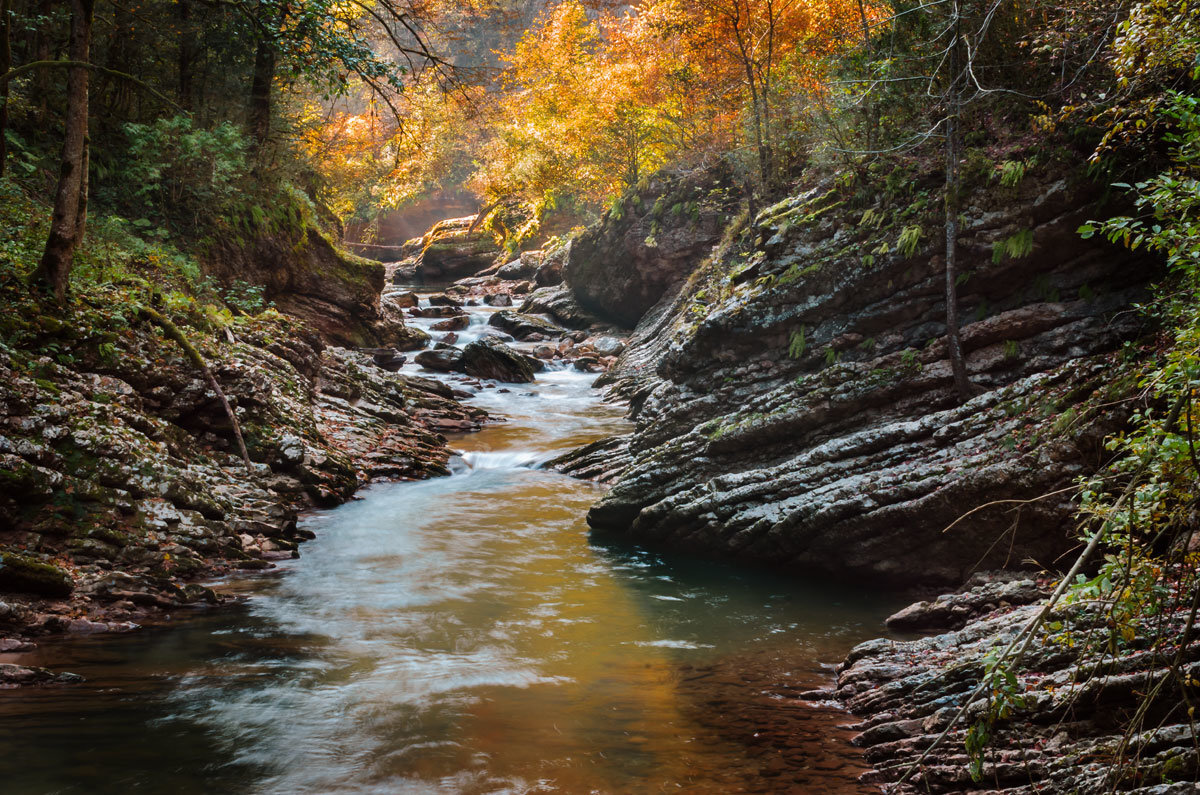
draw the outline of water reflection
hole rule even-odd
[[[595,486],[534,468],[544,457],[621,428],[620,409],[599,403],[583,373],[549,372],[530,388],[481,391],[479,401],[511,422],[454,441],[462,451],[451,478],[373,485],[356,501],[305,520],[318,537],[275,575],[226,586],[255,594],[242,608],[117,640],[84,640],[45,649],[24,660],[79,671],[90,681],[73,689],[16,691],[0,696],[0,776],[5,792],[212,792],[313,793],[782,791],[859,792],[855,756],[835,727],[844,717],[798,702],[796,692],[821,682],[821,662],[837,659],[852,642],[873,635],[891,605],[865,594],[588,542],[583,516],[598,494]]]

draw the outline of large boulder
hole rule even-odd
[[[561,335],[565,330],[546,319],[509,310],[502,310],[492,315],[488,324],[511,335],[517,339],[525,339],[534,334],[538,334],[548,337],[555,337]]]
[[[431,318],[447,318],[465,315],[465,310],[458,307],[450,306],[429,306],[427,307],[417,307],[409,310],[409,314],[414,317]]]
[[[526,383],[534,381],[534,365],[529,358],[511,348],[494,338],[485,337],[466,346],[462,353],[462,369],[468,374],[478,378],[484,378],[513,383]]]
[[[705,174],[672,179],[658,178],[645,190],[630,195],[571,243],[563,274],[582,306],[603,318],[630,328],[674,285],[686,278],[712,251],[737,207],[738,196],[720,177]]]
[[[527,280],[534,279],[544,259],[544,254],[539,251],[523,252],[518,258],[504,265],[497,270],[496,275],[505,280]]]
[[[55,565],[27,556],[5,551],[0,553],[0,592],[23,592],[48,597],[64,597],[70,595],[73,589],[73,580],[67,572]]]
[[[422,281],[448,281],[473,275],[489,267],[501,253],[490,234],[471,227],[476,217],[469,217],[445,220],[435,225],[425,237],[425,245],[416,262],[416,277]]]
[[[444,319],[431,324],[430,328],[435,331],[460,331],[466,329],[470,323],[470,316],[464,314]]]
[[[419,306],[419,297],[415,292],[407,291],[399,291],[386,294],[381,301],[388,301],[402,309],[407,309]]]
[[[415,356],[414,361],[423,368],[440,372],[453,372],[462,371],[463,363],[463,352],[457,348],[449,347],[440,347],[435,349],[422,351]]]
[[[381,344],[403,351],[421,350],[429,344],[430,336],[424,330],[405,324],[403,308],[406,302],[402,299],[403,294],[392,294],[383,296],[380,302],[379,318],[374,327],[376,337]]]
[[[380,318],[379,296],[384,286],[384,265],[339,250],[320,230],[309,228],[300,233],[299,239],[289,238],[286,234],[268,235],[237,243],[227,241],[215,246],[205,265],[205,271],[220,281],[243,281],[263,288],[263,297],[282,312],[302,319],[327,342],[340,346],[361,347],[381,342],[376,325]]]
[[[569,250],[569,244],[550,251],[545,254],[533,277],[534,283],[539,287],[557,286],[563,282],[563,273],[565,261]]]
[[[522,314],[546,314],[565,327],[573,329],[585,329],[601,320],[581,306],[570,288],[564,285],[540,288],[529,295],[519,309]]]
[[[389,279],[392,284],[397,285],[411,285],[419,282],[417,263],[415,258],[411,258],[389,267],[390,273]]]

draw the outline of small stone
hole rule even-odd
[[[617,356],[623,351],[625,346],[623,342],[614,337],[608,336],[602,336],[592,342],[592,347],[595,352],[602,356]]]

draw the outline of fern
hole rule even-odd
[[[863,212],[859,226],[877,229],[881,226],[884,220],[884,213],[874,208],[869,208]]]
[[[615,196],[612,201],[609,207],[609,212],[610,218],[614,221],[619,221],[623,219],[625,212],[625,196]]]
[[[1002,186],[1012,188],[1016,187],[1023,179],[1026,173],[1027,163],[1023,161],[1014,161],[1010,160],[1002,163],[999,168],[998,175],[999,181]]]
[[[1060,300],[1060,296],[1059,292],[1045,275],[1040,275],[1034,282],[1033,288],[1035,293],[1041,300],[1051,303],[1056,303]]]
[[[897,245],[898,249],[904,258],[909,258],[914,255],[917,251],[924,233],[920,226],[908,226],[901,231]]]
[[[791,359],[798,359],[803,356],[807,348],[806,332],[803,324],[798,331],[791,332],[788,350],[788,354]]]
[[[1018,232],[993,244],[993,264],[999,264],[1004,258],[1015,259],[1020,259],[1031,254],[1033,247],[1033,231],[1026,229]]]

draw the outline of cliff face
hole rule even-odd
[[[626,197],[598,223],[572,241],[563,276],[582,307],[603,318],[632,329],[672,286],[687,277],[718,240],[731,214],[736,211],[737,194],[720,175],[710,173],[655,181],[645,188]]]
[[[221,280],[240,280],[263,287],[264,299],[271,301],[281,311],[301,319],[327,342],[337,345],[362,346],[390,343],[391,329],[389,321],[381,316],[380,295],[384,285],[384,265],[337,250],[322,234],[310,228],[304,230],[298,242],[272,236],[261,236],[243,245],[222,245],[210,258],[207,270]]]
[[[636,432],[562,464],[568,471],[621,476],[588,516],[594,530],[657,545],[795,569],[852,572],[893,583],[958,583],[974,569],[1017,564],[1029,557],[1047,565],[1070,544],[1071,481],[1101,464],[1103,437],[1120,423],[1118,348],[1142,331],[1137,313],[1128,310],[1158,266],[1104,245],[1079,240],[1076,228],[1099,213],[1092,187],[1052,175],[1029,177],[1016,189],[983,184],[964,201],[960,302],[968,370],[983,394],[961,405],[953,387],[944,341],[944,266],[936,244],[940,231],[935,205],[916,174],[904,207],[892,196],[849,208],[848,189],[825,185],[762,212],[738,243],[716,252],[684,285],[647,314],[610,380],[632,403]],[[972,509],[980,509],[947,533],[943,529]]]

